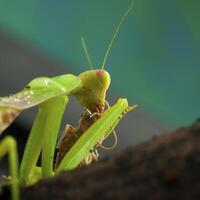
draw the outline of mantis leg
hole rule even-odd
[[[45,127],[43,134],[44,134],[42,146],[42,173],[44,178],[47,178],[53,176],[53,163],[55,150],[58,134],[59,131],[62,118],[68,100],[69,99],[65,96],[61,97],[58,97],[55,99],[50,100],[50,102],[45,103],[45,112],[48,113],[48,118],[47,116]]]
[[[106,138],[112,131],[112,130],[118,123],[125,113],[135,108],[137,106],[129,107],[126,99],[119,99],[117,103],[113,106],[105,111],[103,115],[89,128],[86,131],[78,140],[64,157],[57,169],[55,173],[58,173],[64,170],[69,170],[73,169],[78,166],[95,146],[100,140],[102,137]]]
[[[47,101],[40,105],[39,106],[38,113],[33,125],[25,150],[20,168],[20,180],[25,183],[31,184],[31,180],[34,180],[33,173],[37,163],[41,151],[42,149],[42,173],[44,177],[49,177],[53,175],[53,160],[55,148],[56,143],[61,121],[66,105],[68,101],[68,96],[60,96]]]
[[[30,183],[31,177],[31,175],[33,171],[36,166],[37,161],[41,151],[42,142],[44,129],[44,124],[46,124],[46,119],[48,115],[43,110],[43,108],[39,108],[38,111],[38,113],[35,120],[28,139],[25,149],[23,157],[20,168],[20,181],[22,181],[24,183]]]
[[[11,176],[11,192],[12,200],[19,200],[20,191],[19,189],[18,172],[18,162],[17,147],[15,139],[10,136],[6,136],[0,144],[0,159],[8,153],[9,163],[9,172]]]
[[[42,172],[44,177],[48,177],[53,175],[53,161],[55,146],[60,125],[61,121],[68,99],[67,95],[63,94],[49,99],[38,105],[38,113],[35,120],[28,139],[25,149],[20,168],[20,181],[26,184],[31,184],[31,180],[34,180],[33,174],[40,154],[42,149]],[[37,99],[36,92],[37,92],[38,96],[48,96],[48,93],[61,93],[62,91],[66,91],[66,88],[56,80],[45,78],[40,78],[32,81],[29,85],[29,90],[36,94],[35,95],[34,98]],[[45,89],[46,93],[42,94],[38,91],[42,91]]]

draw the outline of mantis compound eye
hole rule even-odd
[[[100,69],[99,69],[97,70],[96,71],[96,75],[97,79],[101,84],[104,89],[108,89],[108,88],[110,84],[110,76],[108,72],[104,70]]]

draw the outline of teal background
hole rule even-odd
[[[128,101],[136,103],[145,111],[174,127],[190,123],[199,117],[199,108],[200,96],[199,92],[200,78],[199,56],[200,48],[200,28],[199,24],[200,14],[200,1],[174,0],[165,1],[159,0],[139,0],[135,2],[134,11],[129,15],[122,28],[108,58],[106,69],[110,72],[112,79],[111,90],[130,100]],[[23,0],[19,1],[1,1],[0,6],[0,28],[11,35],[15,38],[35,48],[53,58],[69,65],[73,67],[75,73],[79,73],[87,69],[87,63],[80,42],[80,37],[84,36],[92,58],[97,67],[101,65],[105,51],[115,29],[121,16],[129,4],[130,0],[58,0]]]

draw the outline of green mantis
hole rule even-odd
[[[11,180],[10,179],[12,198],[15,200],[19,200],[19,184],[24,184],[29,185],[34,183],[41,178],[49,178],[62,171],[74,169],[82,163],[89,163],[93,160],[97,159],[98,156],[96,148],[105,146],[101,143],[113,132],[115,127],[123,116],[129,111],[137,106],[129,106],[126,99],[119,99],[115,105],[108,107],[105,111],[106,97],[106,93],[110,83],[110,76],[108,72],[104,70],[107,57],[119,29],[122,23],[134,4],[131,4],[128,9],[122,17],[120,22],[109,45],[102,65],[100,69],[86,71],[77,76],[71,74],[67,74],[51,78],[45,77],[37,78],[33,80],[21,91],[11,96],[0,98],[0,133],[2,133],[15,119],[23,110],[36,106],[38,107],[38,112],[32,127],[24,152],[21,164],[18,171],[18,163],[16,145],[15,140],[9,136],[5,137],[0,143],[0,159],[8,153],[9,157]],[[55,152],[58,135],[62,118],[68,102],[71,95],[75,96],[77,100],[83,107],[84,111],[79,121],[79,125],[75,128],[68,124],[58,145],[56,156]],[[82,43],[90,65],[92,69],[92,64],[84,40],[82,38]],[[41,166],[37,166],[37,162],[41,154]]]

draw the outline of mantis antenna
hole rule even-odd
[[[134,1],[132,1],[128,8],[125,12],[121,18],[119,23],[115,31],[111,40],[109,44],[103,60],[102,67],[102,69],[104,69],[107,58],[111,48],[113,44],[120,29],[120,28],[124,21],[127,16],[131,10],[134,4]]]
[[[93,67],[93,66],[91,58],[87,49],[87,47],[83,37],[81,37],[81,41],[83,49],[87,59],[89,66],[92,71]]]

